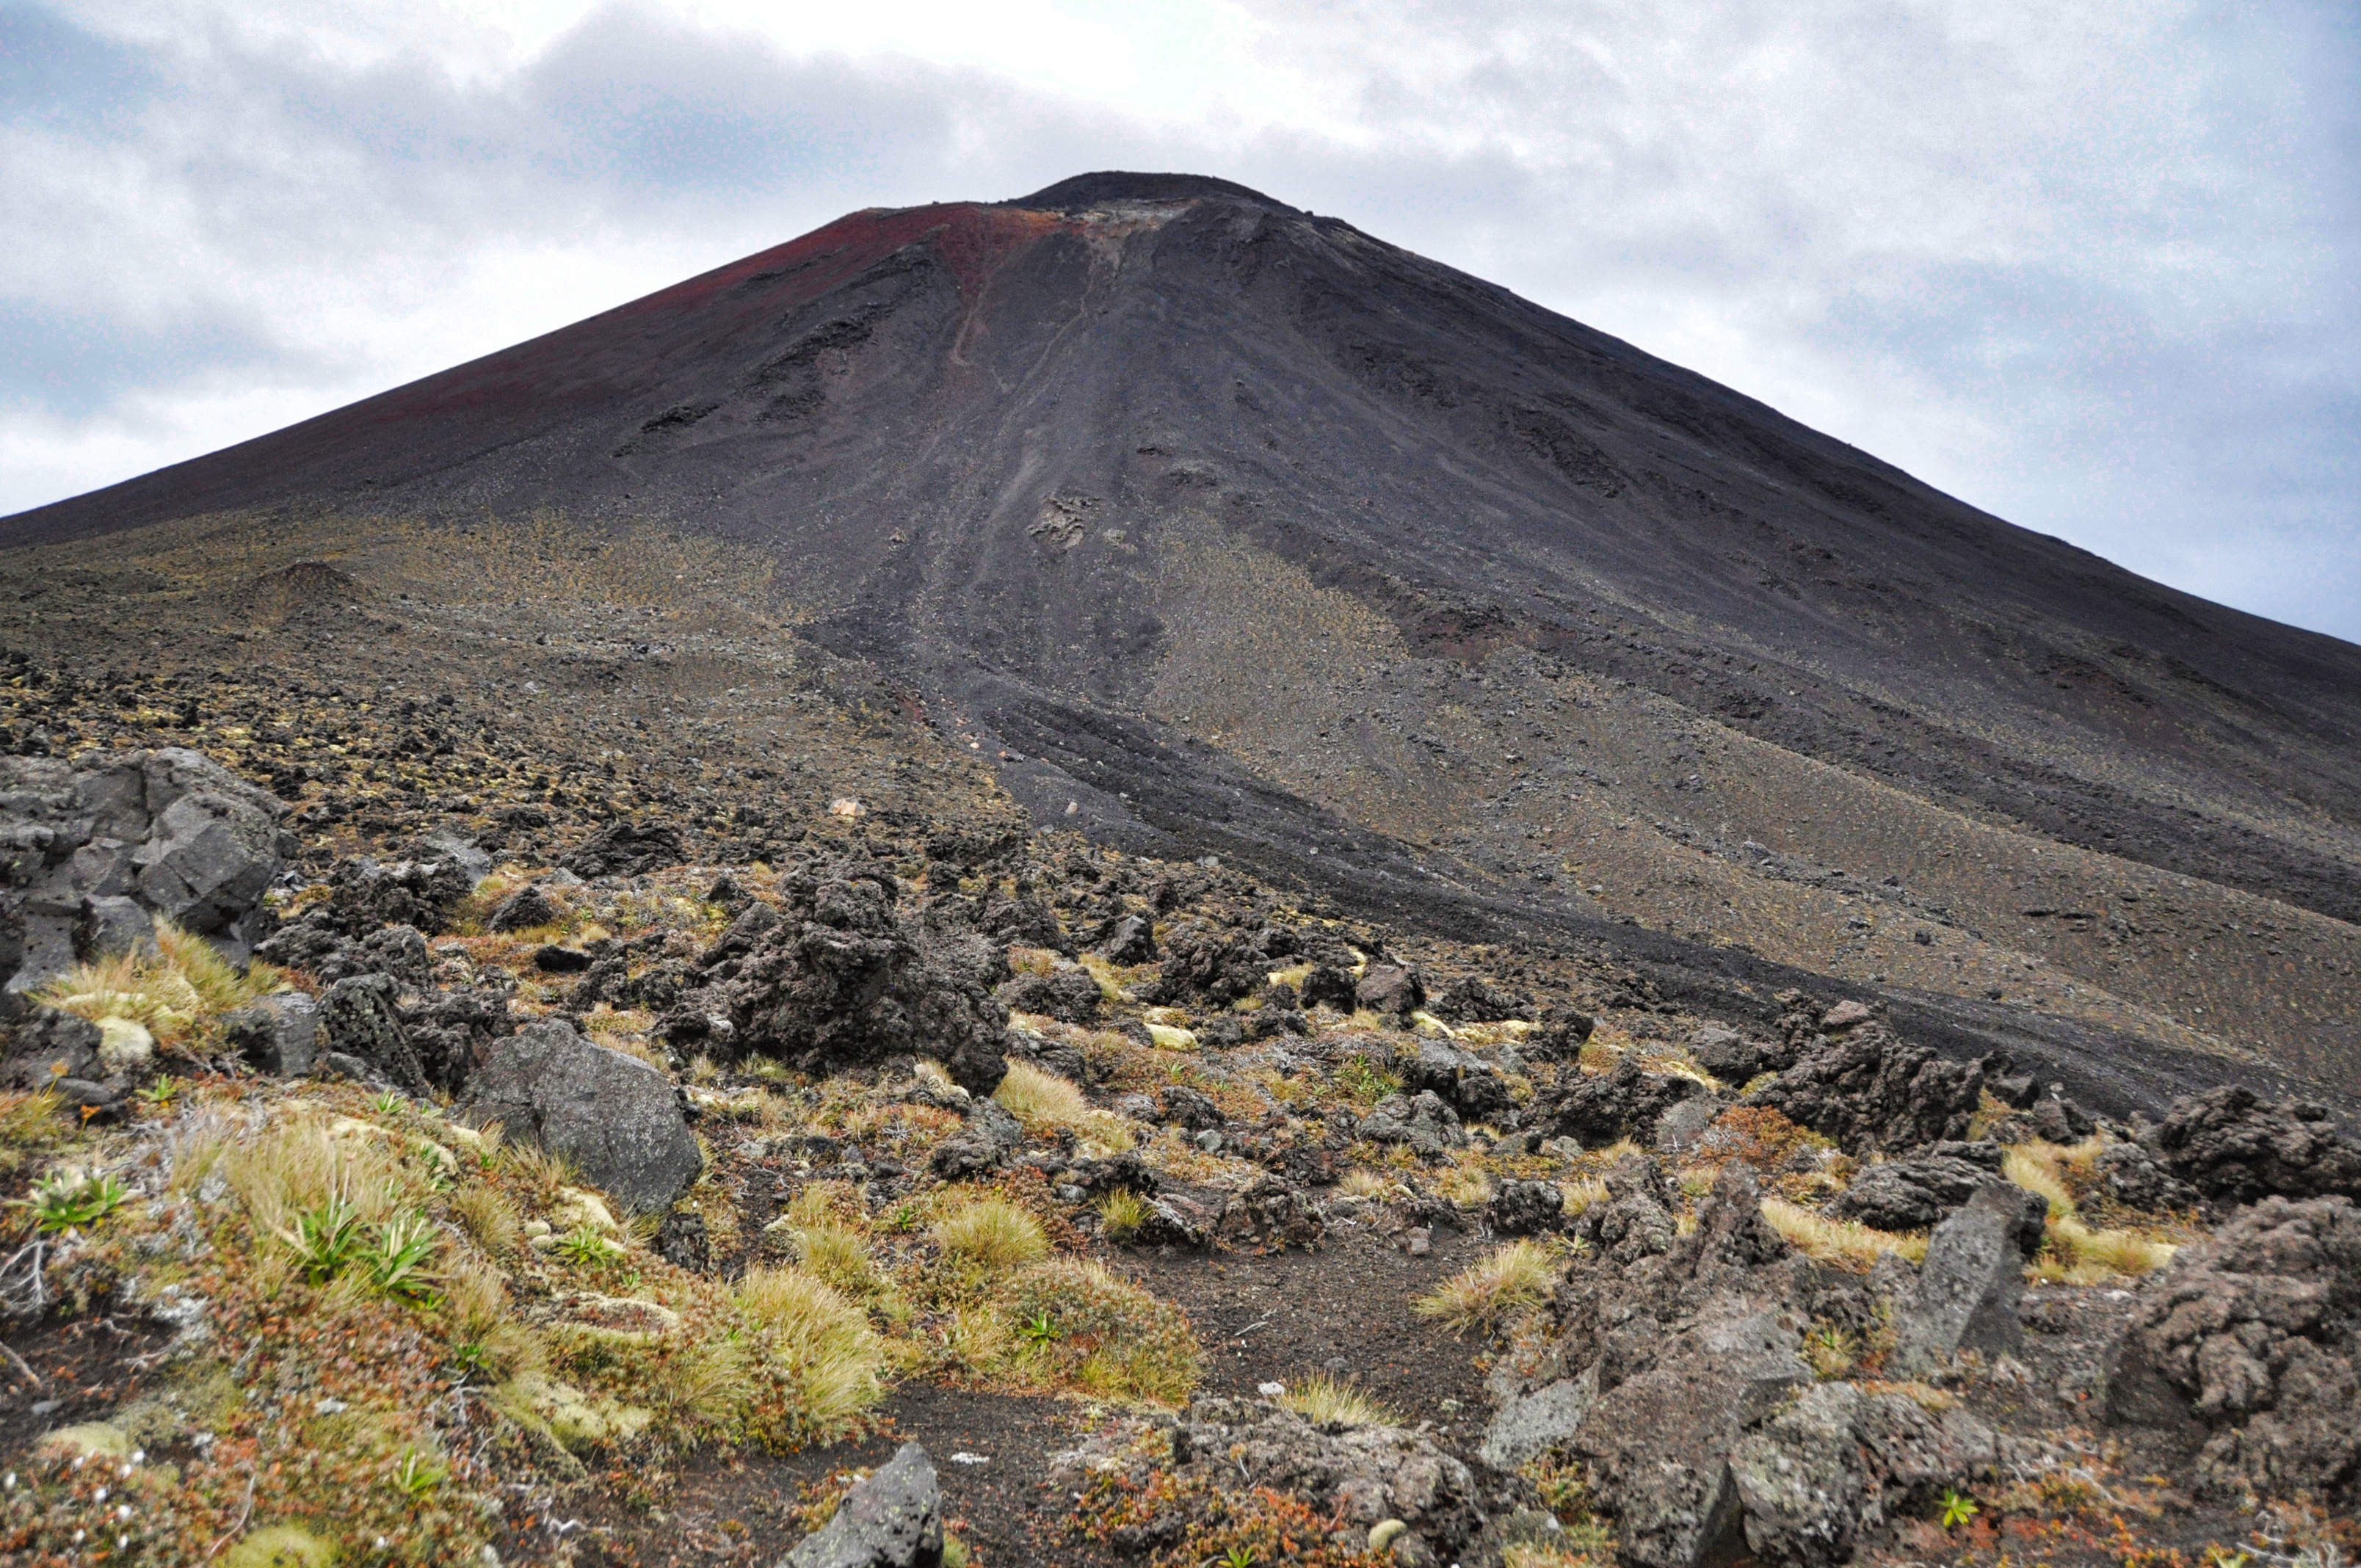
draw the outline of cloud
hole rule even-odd
[[[1345,9],[1291,0],[832,7],[261,3],[93,0],[73,14],[0,0],[0,204],[36,242],[0,253],[0,510],[14,510],[191,455],[551,328],[866,205],[1016,194],[1088,168],[1149,167],[1219,172],[1477,273],[1780,407],[1995,512],[2212,598],[2361,639],[2361,19],[2334,2],[2235,12],[2187,0],[1843,0],[1801,8],[1753,0],[1370,0]]]

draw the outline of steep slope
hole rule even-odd
[[[579,324],[217,455],[0,523],[0,543],[53,544],[189,517],[523,517],[552,510],[593,532],[653,522],[763,546],[780,563],[774,592],[813,641],[880,667],[1036,812],[1137,849],[1213,850],[1427,920],[1557,943],[1604,936],[1756,982],[1745,954],[1904,993],[1982,1038],[2052,1014],[2118,1037],[2267,1058],[2323,1082],[2361,1088],[2361,650],[2208,604],[1991,518],[1761,405],[1473,279],[1226,182],[1180,176],[1090,175],[1012,203],[866,212]]]

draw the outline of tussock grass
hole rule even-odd
[[[156,953],[127,952],[82,963],[39,990],[37,1000],[93,1022],[116,1017],[141,1024],[161,1046],[203,1036],[221,1015],[283,986],[282,971],[258,961],[242,975],[200,938],[160,917],[156,922]]]
[[[2178,1249],[2173,1245],[2125,1230],[2093,1230],[2071,1215],[2053,1218],[2048,1225],[2045,1250],[2036,1260],[2033,1271],[2037,1277],[2051,1283],[2096,1284],[2115,1277],[2138,1277],[2169,1264]]]
[[[1537,1308],[1545,1299],[1554,1277],[1554,1263],[1550,1252],[1536,1241],[1521,1239],[1500,1247],[1443,1283],[1434,1291],[1413,1301],[1412,1310],[1416,1316],[1438,1321],[1457,1335],[1475,1329],[1492,1329]]]
[[[70,1135],[58,1114],[61,1101],[52,1091],[31,1092],[0,1091],[0,1175],[13,1174],[36,1156],[62,1142]]]
[[[1494,1189],[1489,1177],[1480,1164],[1480,1157],[1469,1157],[1439,1174],[1434,1190],[1458,1208],[1467,1209],[1479,1208],[1491,1199]]]
[[[1290,1386],[1276,1402],[1315,1424],[1334,1424],[1346,1426],[1394,1426],[1402,1424],[1400,1413],[1367,1391],[1324,1373]]]
[[[790,1234],[797,1260],[807,1271],[850,1296],[860,1297],[877,1289],[880,1283],[866,1238],[854,1227],[823,1223],[795,1228]]]
[[[2003,1174],[2012,1183],[2045,1197],[2052,1219],[2073,1215],[2076,1206],[2059,1170],[2051,1146],[2012,1146],[2004,1153]]]
[[[993,1273],[1018,1267],[1043,1257],[1049,1246],[1040,1223],[1021,1207],[1001,1197],[988,1196],[961,1205],[936,1221],[930,1232],[947,1257]]]
[[[1881,1253],[1892,1252],[1916,1264],[1924,1259],[1928,1239],[1920,1234],[1899,1234],[1879,1231],[1855,1222],[1829,1218],[1780,1198],[1767,1195],[1762,1201],[1762,1214],[1791,1245],[1817,1260],[1856,1272],[1866,1272]]]
[[[783,1373],[806,1420],[817,1431],[840,1427],[882,1398],[885,1348],[862,1314],[830,1285],[798,1267],[787,1266],[750,1270],[733,1293],[741,1314],[759,1332],[759,1353]]]
[[[1146,1223],[1151,1212],[1148,1202],[1126,1188],[1111,1192],[1098,1206],[1104,1234],[1110,1242],[1120,1244],[1133,1237]]]
[[[1560,1182],[1558,1186],[1564,1203],[1564,1213],[1568,1219],[1580,1217],[1596,1205],[1609,1201],[1612,1196],[1606,1183],[1598,1179],[1584,1178]]]
[[[522,1220],[516,1204],[503,1192],[491,1185],[476,1184],[463,1187],[449,1197],[451,1213],[462,1230],[485,1252],[496,1259],[508,1254],[518,1243]]]
[[[1069,1127],[1106,1154],[1123,1153],[1136,1146],[1137,1135],[1124,1118],[1093,1108],[1080,1088],[1067,1080],[1019,1061],[1010,1061],[1007,1073],[993,1096],[1030,1131]]]
[[[1346,1171],[1337,1183],[1337,1190],[1341,1195],[1356,1200],[1375,1200],[1391,1192],[1398,1184],[1386,1175],[1364,1167],[1354,1167]]]

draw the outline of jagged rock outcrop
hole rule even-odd
[[[2117,1425],[2192,1429],[2206,1435],[2196,1470],[2201,1486],[2224,1500],[2308,1493],[2334,1508],[2361,1507],[2361,1433],[2352,1418],[2361,1400],[2361,1207],[2341,1196],[2294,1200],[2272,1196],[2237,1214],[2212,1238],[2184,1249],[2163,1274],[2151,1279],[2107,1367],[2107,1417]]]
[[[1770,1082],[1746,1096],[1742,1103],[1778,1110],[1791,1121],[1830,1138],[1848,1153],[1910,1151],[1938,1143],[1964,1140],[1987,1078],[2006,1069],[2004,1058],[1961,1061],[1938,1057],[1932,1049],[1906,1045],[1875,1022],[1862,1022],[1814,1047]]]
[[[2246,1203],[2275,1195],[2295,1198],[2337,1195],[2361,1199],[2361,1147],[2336,1134],[2326,1108],[2290,1101],[2269,1104],[2244,1086],[2231,1085],[2175,1102],[2154,1138],[2154,1152],[2167,1173],[2208,1198],[2231,1203]]]
[[[1430,1091],[1450,1102],[1462,1118],[1483,1122],[1502,1115],[1512,1107],[1509,1087],[1494,1066],[1469,1052],[1440,1040],[1421,1040],[1414,1056],[1402,1064],[1405,1085],[1412,1091]]]
[[[636,875],[685,862],[687,854],[679,828],[664,822],[638,823],[619,819],[603,826],[592,837],[560,861],[562,868],[584,878],[615,875]]]
[[[0,892],[6,907],[0,957],[9,957],[5,989],[13,998],[102,949],[140,945],[156,916],[208,938],[235,962],[243,964],[262,924],[261,899],[295,845],[278,827],[285,805],[194,751],[170,748],[104,754],[74,761],[0,756]]]
[[[1356,1136],[1381,1144],[1405,1144],[1422,1156],[1435,1158],[1466,1144],[1467,1138],[1455,1111],[1431,1091],[1422,1091],[1413,1097],[1397,1093],[1382,1099],[1357,1125]]]
[[[1607,1074],[1581,1078],[1535,1102],[1521,1117],[1523,1126],[1554,1136],[1568,1136],[1587,1146],[1598,1146],[1627,1137],[1644,1139],[1652,1136],[1660,1119],[1675,1105],[1709,1094],[1709,1088],[1696,1078],[1675,1073],[1652,1073],[1626,1056]]]
[[[1006,958],[986,939],[944,920],[902,917],[891,874],[860,865],[819,868],[780,883],[783,904],[774,921],[747,913],[688,977],[692,992],[663,1020],[662,1033],[674,1045],[731,1056],[757,1052],[779,1057],[811,1073],[905,1053],[939,1058],[960,1085],[978,1096],[991,1093],[1007,1069],[1002,1045],[1009,1013],[992,988],[1006,976]]]

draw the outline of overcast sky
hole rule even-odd
[[[654,5],[412,0],[95,0],[81,5],[0,4],[0,514],[83,490],[233,442],[527,337],[866,206],[1016,195],[1091,168],[1179,170],[1224,175],[1474,272],[1770,402],[1988,510],[2204,596],[2361,641],[2361,5],[2089,0],[1378,0],[1363,5],[1243,0]]]

